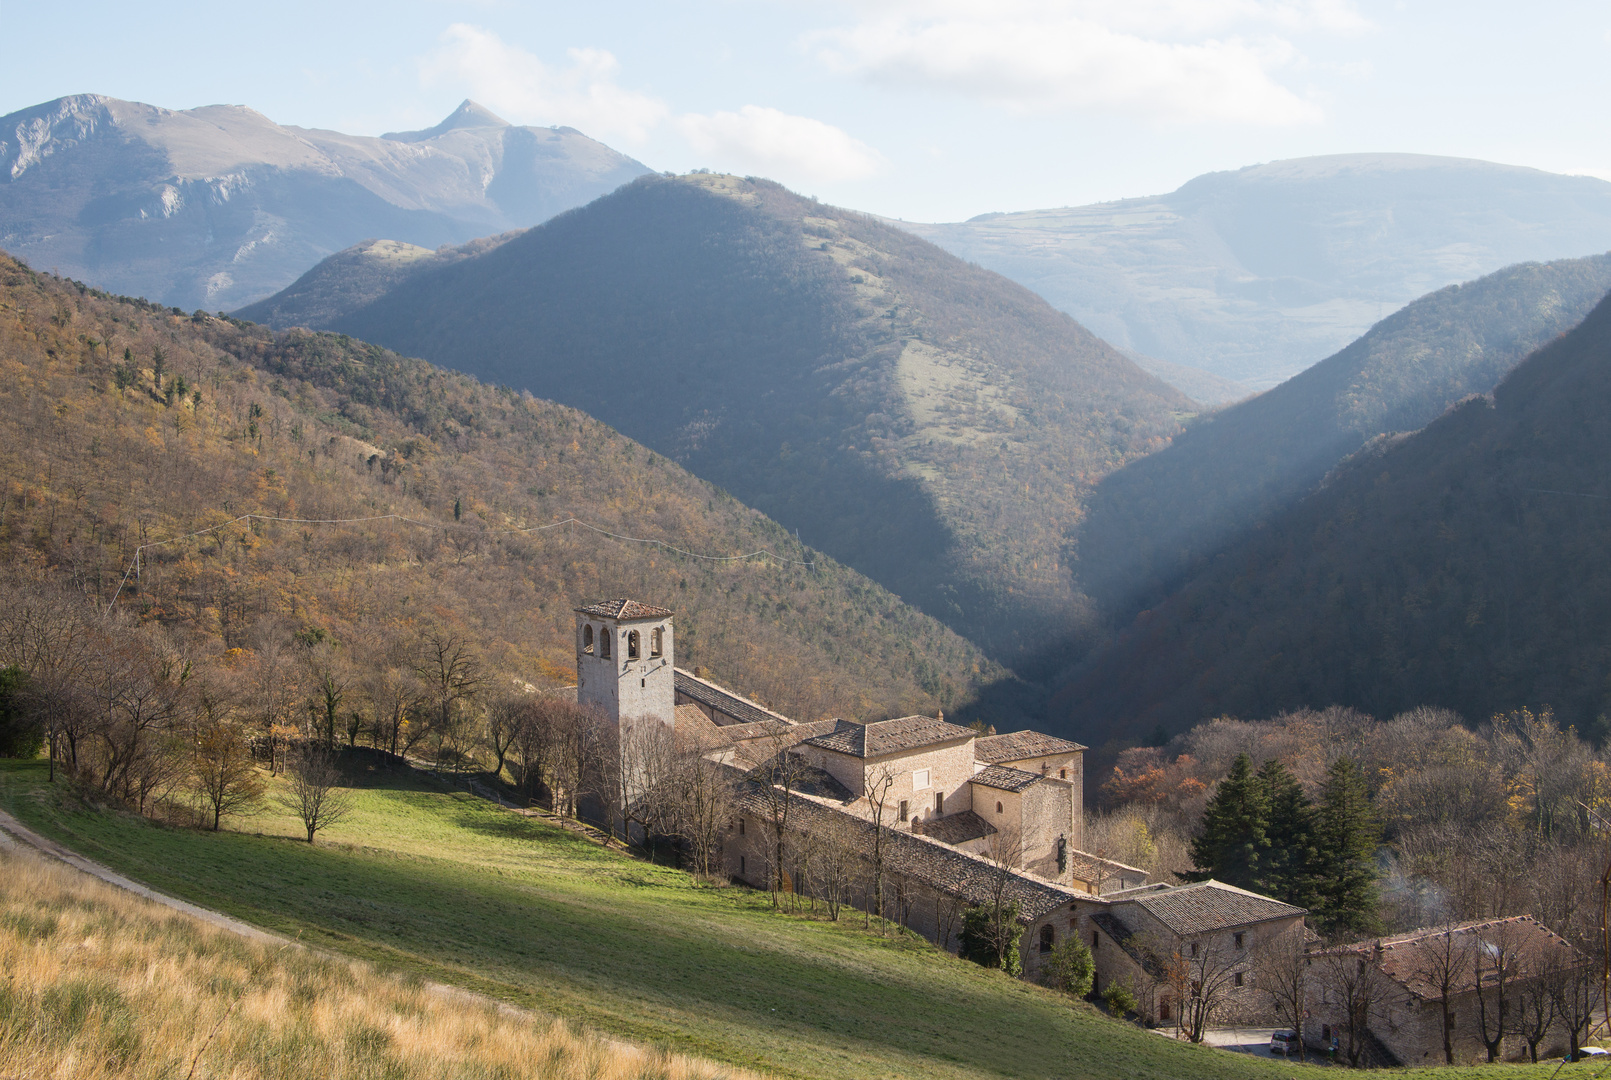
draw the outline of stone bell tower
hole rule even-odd
[[[671,728],[675,724],[674,648],[673,611],[620,597],[576,609],[577,703],[597,707],[617,723],[653,718]]]

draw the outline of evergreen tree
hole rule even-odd
[[[1364,779],[1357,764],[1347,757],[1339,759],[1329,770],[1320,805],[1316,835],[1319,865],[1323,869],[1316,883],[1317,895],[1313,908],[1322,932],[1330,936],[1371,933],[1376,929],[1378,904],[1376,856],[1382,832],[1370,803]]]
[[[1259,770],[1257,778],[1263,787],[1268,804],[1268,827],[1269,853],[1259,875],[1260,891],[1295,905],[1313,907],[1315,900],[1315,880],[1318,868],[1316,840],[1317,818],[1315,807],[1289,769],[1277,759],[1269,759]]]
[[[1205,808],[1202,832],[1191,844],[1190,854],[1199,872],[1190,876],[1197,880],[1215,879],[1238,887],[1257,890],[1269,853],[1269,802],[1263,784],[1253,772],[1251,760],[1245,752],[1237,757],[1228,775],[1220,782]]]

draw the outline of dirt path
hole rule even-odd
[[[156,891],[76,853],[24,826],[8,813],[0,810],[0,850],[27,847],[60,861],[98,880],[252,941],[273,945],[309,948],[305,944],[285,936],[268,932],[237,919]],[[473,1005],[493,1005],[503,1014],[550,1023],[554,1018],[449,984],[426,980],[425,986],[431,992],[442,997]],[[639,1049],[631,1044],[597,1033],[593,1034],[604,1043],[623,1049]],[[320,950],[313,950],[334,960],[352,962],[351,958]]]

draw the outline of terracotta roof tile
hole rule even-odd
[[[628,620],[670,617],[674,614],[670,609],[646,604],[627,598],[616,598],[574,609],[578,613],[620,620]]]
[[[978,761],[991,764],[1078,752],[1088,748],[1080,744],[1030,730],[980,737],[975,741],[975,756]]]
[[[1449,927],[1426,928],[1405,934],[1338,947],[1327,952],[1356,952],[1373,959],[1384,974],[1422,999],[1435,1000],[1441,995],[1431,973],[1437,970],[1437,954],[1445,934],[1450,936],[1449,944],[1456,955],[1463,955],[1463,978],[1454,991],[1461,994],[1476,989],[1474,958],[1487,949],[1483,966],[1491,968],[1493,948],[1512,950],[1516,958],[1514,971],[1522,978],[1547,970],[1555,960],[1565,960],[1568,965],[1587,962],[1587,958],[1559,936],[1526,915],[1507,918],[1464,923]],[[1493,982],[1491,973],[1484,982]]]
[[[832,732],[809,740],[810,744],[828,750],[864,758],[873,758],[934,745],[974,738],[977,734],[971,729],[928,716],[910,716],[862,724],[841,720]]]

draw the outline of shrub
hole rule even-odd
[[[1090,993],[1094,978],[1094,961],[1089,947],[1075,937],[1068,937],[1054,947],[1042,967],[1043,977],[1049,986],[1077,997],[1084,997]]]
[[[1134,992],[1127,984],[1115,981],[1110,983],[1102,993],[1102,999],[1109,1013],[1117,1017],[1122,1017],[1135,1011],[1138,1006],[1138,1001]]]

